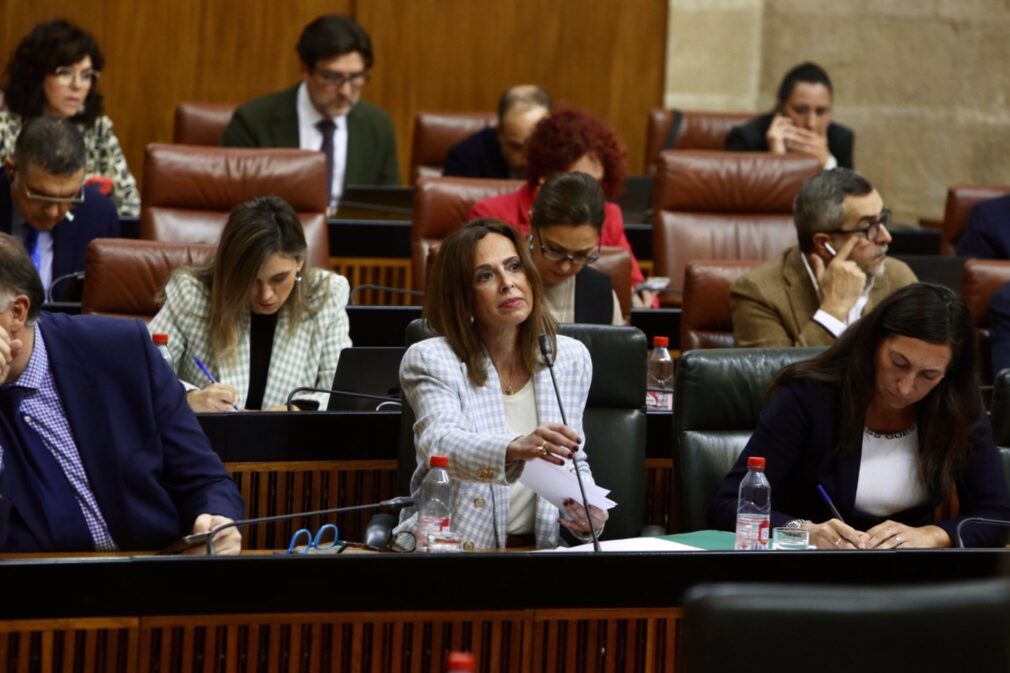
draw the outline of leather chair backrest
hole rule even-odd
[[[497,114],[490,112],[422,112],[417,113],[415,117],[410,172],[411,183],[415,183],[420,177],[441,175],[448,153],[455,144],[484,129],[497,124]]]
[[[727,645],[727,634],[744,634],[754,642],[779,642],[783,634],[789,634],[786,658],[793,661],[817,661],[818,673],[846,673],[867,668],[879,671],[913,671],[917,673],[945,673],[949,671],[1006,671],[1010,665],[1006,638],[1010,630],[1010,584],[1003,578],[907,585],[871,585],[759,584],[731,583],[701,585],[690,589],[685,597],[678,671],[697,673],[754,670],[754,653],[747,647]],[[836,648],[841,633],[848,643],[860,643],[854,648]],[[779,670],[779,666],[771,663],[760,670]],[[830,658],[820,655],[827,649],[835,649]]]
[[[1002,196],[1010,192],[1010,185],[955,185],[948,188],[941,237],[941,254],[950,255],[955,254],[955,245],[961,236],[969,218],[972,208],[980,202]]]
[[[653,201],[653,250],[654,274],[671,278],[670,291],[661,295],[661,302],[670,305],[680,305],[686,262],[693,259],[747,259],[766,260],[797,242],[792,221],[792,202],[804,181],[819,172],[819,165],[813,157],[795,154],[777,155],[765,152],[672,151],[661,152]]]
[[[219,145],[224,132],[232,117],[237,104],[231,103],[181,102],[175,107],[173,143],[189,145],[214,146]]]
[[[86,271],[81,311],[86,314],[96,314],[139,319],[150,321],[161,308],[156,299],[166,284],[172,271],[178,267],[204,264],[210,260],[215,250],[213,245],[123,239],[95,239],[89,244],[86,256]]]
[[[280,196],[292,206],[303,225],[308,246],[309,264],[329,269],[329,248],[326,212],[328,201],[325,160],[321,153],[290,149],[250,149],[161,144],[149,144],[146,148],[140,229],[141,238],[152,240],[216,244],[232,208],[253,198],[270,195]]]
[[[589,351],[593,364],[593,377],[583,418],[586,450],[595,480],[611,491],[610,497],[619,504],[613,509],[601,539],[617,539],[638,536],[645,523],[645,443],[646,421],[645,410],[647,339],[638,328],[600,325],[566,324],[561,326],[558,333],[581,340]],[[416,462],[412,429],[415,417],[408,403],[404,401],[398,459],[397,493],[407,493]],[[415,320],[408,326],[405,341],[409,345],[435,335],[423,320]]]
[[[783,367],[810,358],[824,350],[819,348],[734,349],[700,349],[683,353],[678,364],[675,386],[674,433],[674,469],[679,505],[674,524],[681,532],[710,528],[708,512],[717,488],[741,453],[758,422],[759,415],[765,404],[767,392],[773,379]]]
[[[652,108],[648,116],[645,172],[653,175],[656,171],[656,163],[662,151],[672,149],[724,150],[727,136],[734,127],[746,123],[758,114],[756,113],[695,111],[657,108]]]
[[[1010,281],[1010,260],[967,259],[964,264],[961,292],[970,312],[976,333],[981,378],[984,383],[990,382],[992,368],[989,329],[988,305],[993,294]]]
[[[427,266],[431,248],[466,223],[470,212],[475,203],[486,198],[516,191],[522,186],[523,181],[444,177],[423,177],[417,181],[414,194],[413,219],[411,231],[412,237],[412,288],[421,292],[425,289]]]
[[[680,344],[681,351],[703,348],[727,348],[734,346],[730,291],[731,283],[761,263],[753,260],[704,260],[688,262],[685,272]]]

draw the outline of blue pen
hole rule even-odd
[[[212,384],[219,383],[212,374],[207,367],[199,358],[192,354],[191,358],[194,363],[211,383]],[[236,402],[233,406],[234,411],[240,411]]]
[[[844,523],[844,520],[834,504],[832,500],[824,488],[821,484],[817,484],[817,489],[821,497],[830,509],[834,517],[835,518]]]

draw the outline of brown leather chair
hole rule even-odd
[[[732,128],[745,123],[756,117],[756,113],[692,111],[671,109],[653,108],[649,114],[647,128],[647,140],[645,158],[645,173],[655,174],[660,151],[675,149],[723,150],[728,135]]]
[[[989,337],[989,324],[988,305],[992,295],[1010,280],[1010,260],[994,260],[970,259],[965,262],[962,283],[961,294],[969,309],[976,332],[979,354],[980,374],[984,383],[991,383],[991,349]]]
[[[410,183],[416,183],[419,177],[441,175],[446,159],[451,148],[457,143],[489,126],[494,126],[498,123],[496,114],[488,112],[420,112],[415,115],[410,171]]]
[[[322,153],[292,149],[251,149],[162,144],[149,144],[146,149],[140,229],[141,238],[152,240],[216,244],[231,209],[255,197],[275,195],[287,201],[298,214],[304,228],[308,246],[309,264],[329,269],[329,249],[326,210],[328,200],[325,159]]]
[[[682,351],[705,348],[727,348],[734,346],[730,291],[731,283],[761,263],[754,260],[702,260],[688,262],[685,272],[680,344]]]
[[[161,307],[156,299],[174,269],[182,266],[203,264],[211,258],[215,249],[212,245],[121,239],[95,239],[89,243],[86,258],[86,271],[81,313],[151,320]]]
[[[437,248],[440,241],[465,224],[473,205],[480,200],[518,190],[524,182],[517,180],[501,180],[445,177],[424,177],[418,180],[414,194],[412,233],[412,288],[421,291],[425,289],[429,255],[432,248]]]
[[[977,203],[1002,196],[1010,192],[1010,185],[954,185],[948,189],[941,235],[941,254],[950,255],[955,254],[955,245],[961,236],[966,225],[972,209]]]
[[[766,260],[797,242],[792,217],[792,202],[803,182],[821,169],[815,158],[799,154],[777,155],[764,152],[725,152],[690,150],[673,150],[661,152],[653,201],[653,274],[671,278],[670,290],[660,295],[661,303],[670,306],[681,305],[685,264],[694,259],[737,259]]]
[[[228,124],[237,105],[233,103],[181,102],[175,107],[173,143],[180,144],[210,146],[218,146],[224,131]]]

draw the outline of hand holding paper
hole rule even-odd
[[[563,466],[554,465],[542,460],[534,460],[526,462],[519,481],[527,487],[560,509],[565,510],[565,501],[571,499],[581,503],[581,496],[576,476],[570,469],[571,462],[566,460]],[[585,485],[587,499],[590,505],[606,511],[614,507],[618,504],[606,497],[610,491],[587,481]]]

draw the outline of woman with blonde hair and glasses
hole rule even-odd
[[[341,349],[350,346],[346,306],[350,290],[346,278],[331,272],[306,266],[307,246],[301,223],[292,208],[279,197],[261,197],[239,205],[230,214],[212,261],[205,266],[176,269],[164,289],[164,305],[149,326],[150,332],[169,334],[168,346],[177,375],[189,389],[187,400],[195,412],[227,411],[238,408],[254,410],[283,410],[290,391],[302,386],[330,388]],[[327,395],[308,396],[324,406]]]
[[[417,465],[411,480],[411,493],[417,496],[433,455],[448,456],[453,485],[452,530],[460,535],[465,550],[523,546],[554,547],[559,543],[559,525],[584,538],[590,535],[589,525],[600,531],[608,514],[592,506],[589,517],[582,505],[569,500],[563,512],[518,482],[526,463],[543,460],[573,470],[573,454],[584,479],[592,480],[584,449],[582,418],[592,377],[592,362],[582,342],[556,334],[556,324],[542,304],[543,286],[528,252],[528,243],[510,226],[494,219],[478,219],[444,240],[434,265],[424,311],[430,327],[439,336],[416,343],[405,354],[399,371],[403,393],[417,416],[414,431]],[[541,359],[538,340],[544,334],[556,345],[554,371],[569,423],[564,426],[549,371]],[[398,547],[409,548],[416,525],[416,508],[404,509],[396,535]]]
[[[39,24],[20,42],[7,66],[2,86],[6,110],[0,112],[0,161],[13,155],[16,139],[25,121],[42,115],[67,119],[77,125],[84,138],[87,154],[85,170],[88,183],[94,184],[114,201],[120,215],[137,216],[140,210],[140,196],[110,119],[103,114],[103,98],[98,89],[104,58],[94,37],[76,25],[61,19]]]

